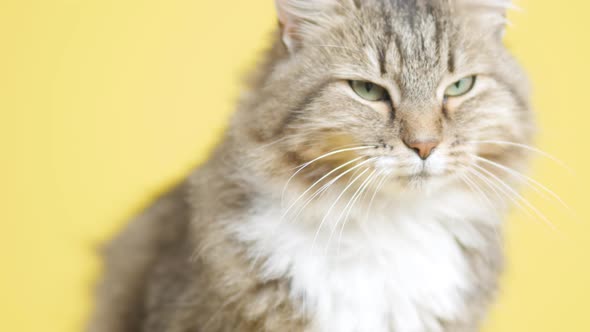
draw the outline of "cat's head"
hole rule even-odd
[[[496,0],[276,0],[281,29],[272,56],[262,75],[254,97],[248,99],[246,110],[239,112],[233,125],[253,138],[260,149],[252,149],[261,169],[283,180],[297,170],[297,166],[306,166],[291,180],[307,186],[330,173],[324,182],[342,176],[336,184],[345,185],[361,173],[360,182],[369,176],[387,178],[386,182],[408,188],[422,188],[451,181],[486,177],[490,165],[481,158],[512,167],[520,166],[525,158],[515,146],[529,143],[533,127],[529,105],[527,79],[519,66],[506,50],[502,42],[506,11],[510,1]],[[491,174],[504,175],[495,168]]]

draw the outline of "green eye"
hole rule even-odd
[[[364,81],[349,81],[350,85],[352,89],[357,95],[366,100],[371,102],[382,101],[389,99],[388,92],[382,87],[373,83]]]
[[[448,87],[445,92],[445,97],[456,97],[464,95],[469,92],[473,88],[475,84],[476,78],[475,76],[469,76],[457,81]]]

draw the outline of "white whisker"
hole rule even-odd
[[[298,202],[317,185],[334,173],[363,158],[365,157],[358,157],[354,159],[345,163],[329,172],[316,181],[306,190],[287,208],[283,214],[282,213],[281,219],[283,219]]]
[[[340,200],[349,188],[361,177],[368,171],[369,171],[369,168],[368,168],[359,175],[349,184],[345,187],[335,200],[331,206],[330,206],[325,215],[321,221],[314,237],[314,239],[312,243],[312,248],[314,247],[321,230],[323,226],[327,220],[332,211],[336,205]],[[368,160],[372,160],[374,159],[370,159]]]
[[[338,181],[338,180],[347,175],[347,174],[371,161],[372,161],[376,158],[372,158],[362,162],[348,170],[342,173],[335,178],[331,180],[325,185],[319,189],[309,198],[305,201],[303,206],[302,207],[298,209],[296,216],[292,219],[296,220],[302,212],[311,202],[315,198],[319,195],[326,191],[331,186]]]
[[[282,192],[281,199],[283,203],[286,190],[287,190],[290,183],[293,179],[295,177],[307,167],[312,164],[322,159],[338,154],[346,152],[356,151],[370,149],[375,147],[373,146],[360,146],[362,147],[349,148],[336,150],[325,154],[310,161],[298,166],[297,171],[289,178],[284,187]]]
[[[558,164],[570,172],[570,174],[576,174],[566,163],[554,156],[544,151],[534,147],[527,145],[513,142],[496,140],[483,140],[481,141],[470,141],[470,143],[483,144],[490,144],[503,145],[515,147],[534,152],[551,160]]]
[[[494,209],[494,205],[490,199],[480,187],[475,183],[473,179],[470,178],[468,174],[460,174],[460,177],[465,184],[475,193],[478,194],[478,198],[486,205],[490,207],[493,212]],[[467,171],[469,171],[468,168]]]
[[[489,205],[491,209],[490,211],[496,211],[496,208],[489,198],[476,182],[470,178],[468,174],[460,174],[460,176],[463,180],[469,187],[474,186],[475,190],[481,194],[477,196],[481,199],[482,195]],[[498,232],[497,228],[493,227],[494,232],[499,245],[503,245],[502,237]],[[470,170],[466,168],[467,172],[468,171]],[[500,199],[501,201],[501,197],[499,197]],[[471,184],[468,183],[471,182]]]
[[[333,228],[327,243],[326,250],[328,249],[333,236],[337,228],[340,221],[346,212],[345,217],[343,221],[338,243],[338,247],[339,249],[342,236],[342,232],[352,210],[358,199],[370,183],[373,177],[377,170],[374,170],[367,178],[359,187],[355,193],[351,198],[337,219],[335,224]]]
[[[475,176],[477,180],[481,180],[487,187],[489,187],[494,194],[498,199],[499,202],[503,202],[506,197],[507,197],[511,199],[513,198],[500,188],[496,184],[485,177],[475,170],[469,168],[465,168],[470,174]],[[514,204],[518,204],[518,202],[513,200]],[[529,210],[525,210],[526,213]]]
[[[480,166],[476,164],[472,165],[488,175],[494,179],[507,190],[510,192],[529,208],[551,228],[556,231],[556,226],[542,213],[527,200],[515,190],[491,172]]]
[[[527,176],[517,171],[503,165],[490,160],[486,158],[475,156],[479,161],[486,163],[502,170],[517,177],[529,182],[535,185],[539,188],[544,191],[555,199],[563,206],[569,211],[573,213],[573,211],[565,202],[561,197],[551,190],[539,182],[530,177]],[[538,192],[539,192],[534,186],[530,186]]]
[[[340,231],[338,243],[337,254],[339,257],[340,253],[340,246],[344,229],[348,220],[348,214],[350,213],[350,209],[349,212],[346,217]],[[382,171],[373,178],[365,187],[361,193],[357,198],[353,203],[353,207],[356,203],[356,200],[357,200],[363,196],[368,190],[369,186],[373,183],[375,179],[378,179],[379,175],[384,172]]]
[[[375,199],[377,194],[382,188],[386,181],[390,178],[390,174],[386,174],[385,175],[386,171],[382,171],[378,176],[382,176],[382,177],[377,184],[374,191],[367,208],[367,212],[365,218],[366,221],[370,220],[369,219],[371,210]]]
[[[493,190],[497,197],[501,200],[507,199],[511,201],[515,205],[524,213],[531,218],[536,219],[527,208],[508,191],[495,182],[494,181],[475,169],[468,168],[467,170],[478,179],[482,181],[486,186]]]

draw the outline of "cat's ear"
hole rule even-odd
[[[283,42],[290,52],[292,52],[299,48],[307,36],[313,33],[314,29],[325,25],[325,21],[331,15],[325,15],[330,11],[338,4],[340,0],[275,0],[276,7],[281,30],[282,38]]]
[[[495,34],[500,38],[504,35],[505,29],[508,22],[507,17],[507,11],[511,9],[519,9],[513,4],[513,0],[455,0],[457,10],[467,18],[469,22]]]

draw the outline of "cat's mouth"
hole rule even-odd
[[[375,165],[377,169],[382,169],[384,173],[391,174],[393,179],[397,179],[402,182],[421,181],[426,181],[439,178],[449,174],[451,172],[447,167],[448,163],[435,157],[436,160],[420,160],[400,161],[396,158],[392,157],[383,157],[378,159]]]
[[[413,172],[405,174],[401,174],[396,177],[397,182],[405,186],[417,188],[423,188],[426,186],[446,183],[449,180],[453,178],[453,171],[449,169],[442,170],[436,169],[432,169],[424,164],[423,166]]]
[[[419,182],[427,181],[436,177],[436,175],[426,170],[422,170],[420,171],[415,173],[404,175],[402,175],[398,176],[398,179],[404,182],[414,182],[421,181]]]
[[[433,176],[433,174],[428,171],[424,168],[419,172],[413,175],[413,177],[423,179],[427,179]]]

